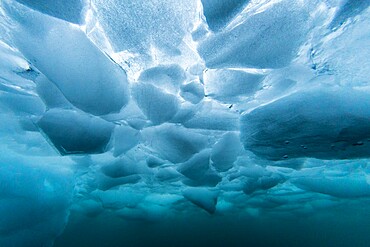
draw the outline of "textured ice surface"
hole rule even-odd
[[[212,34],[200,43],[198,50],[208,67],[213,68],[236,67],[278,68],[286,66],[295,56],[299,47],[303,42],[308,29],[309,16],[305,7],[301,2],[291,1],[283,1],[272,3],[271,6],[263,11],[257,10],[252,10],[248,13],[243,13],[240,17],[240,23],[230,26],[220,33]],[[289,7],[289,11],[285,10]]]
[[[311,217],[345,208],[354,212],[368,211],[370,192],[370,46],[370,10],[368,1],[342,0],[232,0],[226,1],[212,0],[136,0],[49,1],[1,0],[0,8],[0,247],[30,247],[51,246],[66,226],[70,213],[72,223],[76,214],[86,217],[107,229],[105,219],[146,222],[162,222],[172,217],[183,217],[191,222],[198,217],[212,219],[223,216],[236,216],[251,222],[261,219],[289,219],[296,217]]]
[[[45,0],[40,0],[36,1],[30,0],[17,0],[17,1],[43,13],[68,21],[72,23],[76,23],[76,24],[84,22],[83,14],[83,10],[86,4],[86,0],[55,0],[51,1]]]

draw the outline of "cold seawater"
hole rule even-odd
[[[199,213],[187,215],[185,212],[172,218],[157,222],[129,221],[117,218],[113,215],[102,215],[96,218],[90,218],[80,215],[72,215],[65,231],[56,241],[54,246],[61,247],[67,246],[74,247],[88,246],[117,247],[125,246],[132,247],[161,246],[182,247],[193,246],[198,247],[211,246],[222,247],[226,246],[245,247],[279,247],[283,246],[300,247],[345,247],[349,246],[368,247],[370,238],[369,206],[353,209],[354,205],[333,209],[313,215],[301,215],[294,217],[252,217],[242,213],[211,217],[203,213]]]

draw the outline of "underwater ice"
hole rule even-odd
[[[158,221],[179,213],[190,214],[197,211],[214,215],[241,213],[254,217],[262,216],[306,215],[354,202],[364,205],[369,203],[370,191],[370,22],[370,1],[342,0],[234,0],[230,1],[210,0],[167,1],[157,0],[124,1],[118,0],[82,0],[58,1],[2,0],[0,4],[0,178],[0,247],[52,246],[55,238],[63,232],[70,213],[76,212],[92,217],[108,213],[127,220]]]

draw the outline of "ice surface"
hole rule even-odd
[[[192,0],[184,2],[173,0],[168,1],[152,0],[129,1],[113,0],[95,0],[91,2],[94,4],[97,18],[101,24],[105,32],[111,41],[115,51],[128,50],[137,53],[149,54],[152,45],[163,51],[175,55],[181,52],[177,48],[185,35],[192,25],[192,20],[196,19],[197,9],[197,1]]]
[[[90,239],[86,244],[78,241],[73,246],[92,246],[97,238],[115,238],[123,233],[146,231],[157,237],[168,233],[168,228],[156,227],[169,219],[180,219],[206,240],[199,228],[211,228],[222,218],[220,233],[224,233],[226,218],[231,216],[233,226],[232,236],[243,235],[262,221],[276,219],[279,230],[283,223],[325,215],[341,220],[343,215],[336,212],[355,212],[363,220],[367,218],[370,198],[370,10],[368,1],[351,0],[79,0],[58,1],[0,0],[0,247],[51,246],[66,226],[80,229],[85,219],[99,226],[99,234],[88,234]],[[110,229],[135,220],[129,231],[114,232]],[[253,226],[248,231],[239,225],[242,220]],[[127,239],[103,245],[127,245]],[[211,222],[212,227],[203,227],[202,219]],[[222,238],[222,234],[212,234],[212,239]],[[280,241],[285,236],[276,233]],[[259,243],[242,245],[261,246]],[[351,246],[368,246],[354,243]],[[361,231],[368,233],[366,226]]]
[[[140,74],[139,81],[149,83],[154,85],[165,90],[173,93],[177,93],[181,84],[186,78],[184,70],[178,65],[174,64],[170,65],[163,65],[155,67],[150,68],[144,71]]]
[[[304,7],[300,6],[300,3],[292,1],[282,1],[273,4],[270,8],[245,16],[243,21],[219,33],[211,35],[201,42],[198,48],[199,53],[205,61],[206,65],[210,68],[239,67],[274,68],[279,68],[288,65],[295,56],[299,47],[303,42],[308,29],[308,14]],[[289,8],[289,13],[285,10]]]
[[[213,187],[217,185],[221,181],[221,177],[216,173],[210,169],[210,149],[205,149],[195,155],[187,161],[179,165],[178,170],[179,172],[191,180],[192,181],[185,181],[185,183],[193,185],[205,185]]]
[[[212,165],[218,170],[223,171],[228,170],[232,167],[233,163],[237,158],[240,152],[241,148],[241,144],[239,139],[239,135],[235,133],[229,132],[230,133],[225,133],[217,143],[213,146],[211,154]]]
[[[233,110],[230,110],[230,106],[226,106],[219,104],[216,102],[209,101],[205,101],[202,105],[200,109],[195,113],[195,115],[183,123],[184,126],[188,128],[200,129],[219,130],[229,130],[231,131],[239,129],[239,114]]]
[[[220,101],[227,103],[235,103],[240,101],[244,98],[250,97],[256,93],[261,87],[261,83],[265,76],[257,74],[253,74],[242,71],[226,69],[217,69],[215,70],[207,70],[204,75],[205,91],[208,96]]]
[[[320,88],[310,91],[297,93],[287,96],[269,104],[258,108],[253,111],[242,116],[241,121],[241,138],[245,148],[254,152],[266,158],[276,160],[301,157],[313,157],[325,159],[332,159],[365,158],[369,157],[370,153],[368,148],[370,135],[370,97],[368,93],[355,90],[327,90]]]
[[[104,152],[109,141],[114,127],[114,125],[99,118],[87,115],[87,114],[72,110],[54,109],[47,111],[37,123],[40,128],[47,136],[60,153],[64,155],[66,154],[81,153],[99,153]]]
[[[36,1],[30,0],[17,0],[17,1],[43,13],[59,18],[73,23],[80,24],[84,22],[83,14],[83,10],[87,2],[84,0],[55,0],[51,1],[45,0],[40,0]]]
[[[181,94],[180,92],[181,97],[190,102],[194,104],[196,104],[200,102],[204,97],[204,89],[202,84],[196,81],[192,81],[188,83],[181,86]]]
[[[122,126],[116,127],[114,133],[114,156],[118,156],[124,153],[132,148],[138,144],[140,140],[140,132],[128,126]]]
[[[142,83],[138,83],[133,86],[132,93],[135,100],[137,104],[149,120],[150,120],[155,124],[160,124],[164,122],[168,121],[177,113],[179,106],[179,101],[177,97],[171,94],[164,92],[159,88],[151,84]]]
[[[159,156],[170,161],[174,163],[184,162],[200,151],[205,148],[208,142],[207,137],[195,131],[190,130],[185,128],[181,126],[170,124],[165,124],[160,126],[148,128],[141,132],[146,144],[154,150],[158,152]]]
[[[24,10],[22,17],[18,18],[19,26],[14,32],[14,38],[17,47],[29,61],[60,89],[64,96],[74,105],[84,111],[98,115],[102,115],[114,112],[118,112],[127,102],[127,81],[125,72],[117,65],[113,62],[91,42],[81,30],[62,21],[56,20],[28,10]],[[96,99],[104,99],[102,102]]]
[[[207,23],[211,30],[216,31],[225,27],[238,13],[242,11],[243,7],[250,1],[248,0],[231,0],[227,1],[217,0],[202,0],[203,12],[206,18]]]
[[[367,1],[345,0],[347,1],[343,1],[343,5],[339,7],[341,9],[337,12],[330,25],[333,29],[343,24],[347,19],[355,16],[359,14],[367,8],[370,4],[368,1]]]
[[[340,178],[342,177],[337,178],[333,177],[332,178],[318,177],[313,178],[311,177],[306,177],[293,180],[294,184],[303,189],[321,193],[330,195],[342,198],[353,197],[366,197],[370,195],[370,188],[369,184],[364,176],[357,176],[359,177]]]
[[[217,192],[208,190],[203,188],[190,188],[183,191],[183,194],[186,199],[205,210],[209,213],[212,214],[215,212],[216,208],[217,200],[217,196],[218,196]]]

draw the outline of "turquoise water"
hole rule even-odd
[[[359,247],[369,247],[370,235],[370,208],[362,207],[356,208],[350,207],[333,209],[328,212],[310,216],[304,215],[291,218],[282,217],[274,219],[270,217],[266,218],[256,218],[239,215],[221,216],[215,216],[211,217],[205,214],[189,215],[185,213],[174,218],[155,223],[149,223],[123,220],[111,215],[102,215],[97,218],[89,218],[78,215],[72,215],[65,231],[55,242],[56,247],[68,246],[73,247],[95,246],[104,247],[127,247],[164,246],[182,247],[191,246],[199,247],[210,246],[222,247],[226,246],[245,247],[346,247],[354,246]]]

